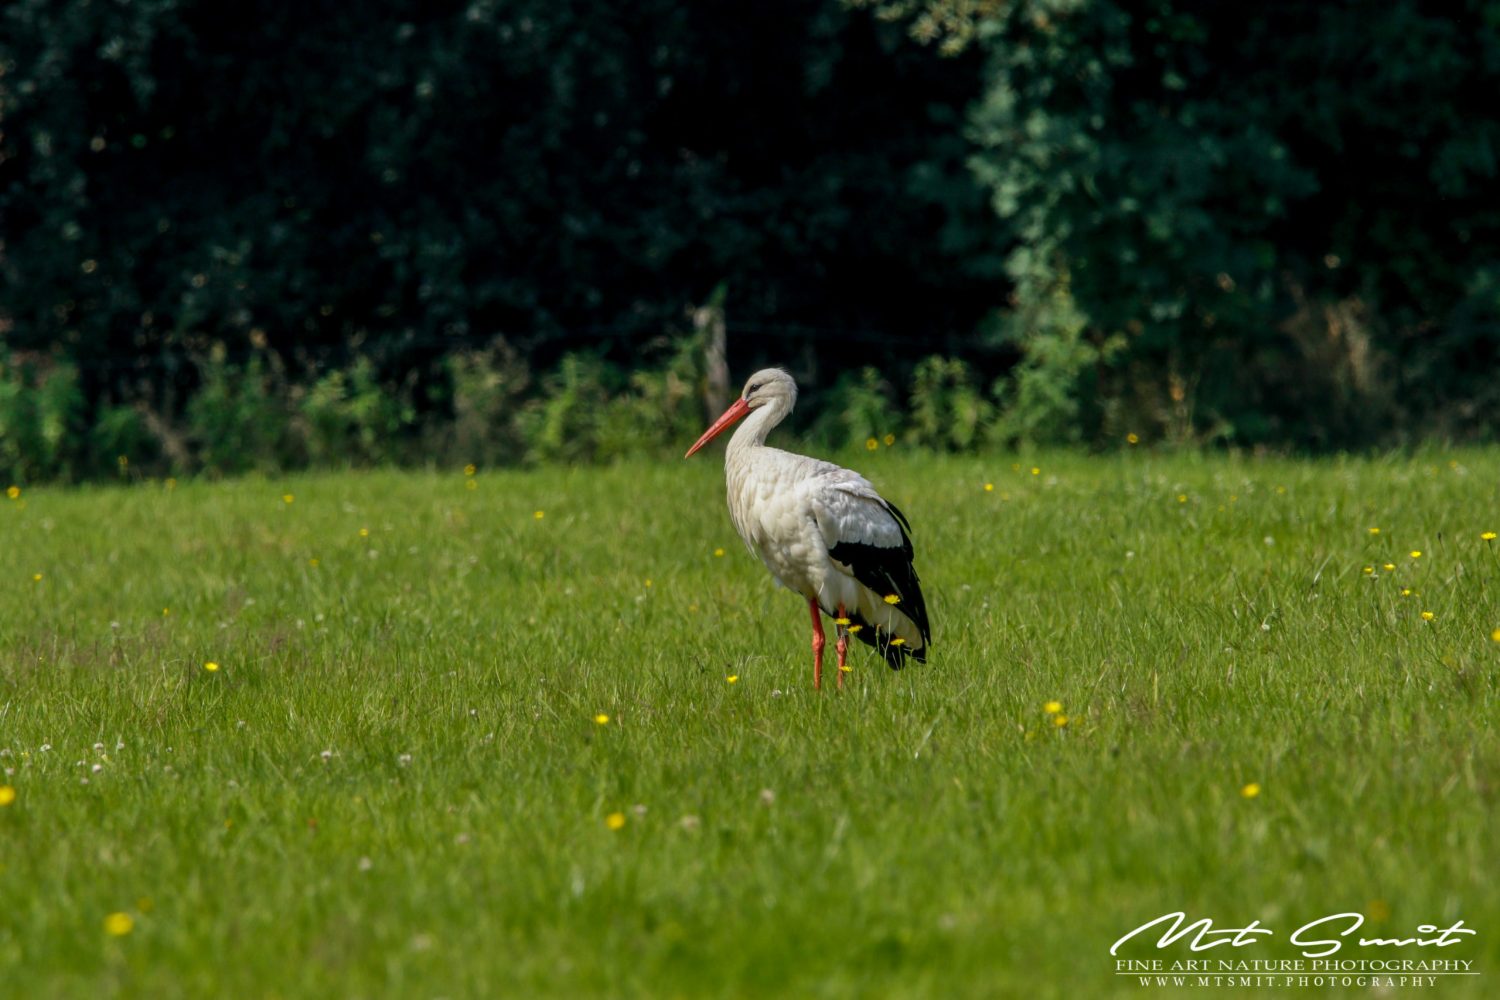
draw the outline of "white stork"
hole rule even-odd
[[[924,663],[931,629],[915,569],[907,519],[894,505],[883,499],[863,476],[834,464],[764,446],[767,434],[793,410],[798,392],[794,379],[782,369],[769,368],[751,375],[740,398],[721,415],[686,453],[688,458],[742,417],[749,416],[731,438],[725,459],[729,511],[739,534],[779,583],[807,599],[813,620],[814,688],[820,688],[825,640],[820,612],[833,619],[837,627],[838,684],[842,688],[849,634],[874,647],[895,670],[909,657]]]

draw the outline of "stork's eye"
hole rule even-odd
[[[761,383],[750,385],[746,391],[746,396],[753,394],[761,388]]]

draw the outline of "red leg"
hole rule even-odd
[[[809,600],[809,604],[813,626],[812,648],[814,655],[814,689],[821,689],[822,661],[825,639],[821,622],[819,606],[815,600]]]
[[[837,657],[838,671],[838,686],[841,690],[843,685],[844,675],[847,671],[846,658],[848,647],[848,632],[843,626],[839,626],[837,631],[838,637],[835,645]],[[840,605],[838,609],[838,618],[843,620],[846,616],[844,606]]]

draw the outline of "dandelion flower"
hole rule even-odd
[[[113,912],[104,918],[104,930],[111,936],[118,937],[128,935],[133,930],[134,922],[131,916],[123,912]]]
[[[366,527],[361,527],[358,532],[358,535],[363,538],[367,538],[370,534],[370,530]]]
[[[1497,643],[1500,643],[1500,628],[1496,628],[1491,634],[1491,640]]]
[[[295,499],[294,494],[288,493],[282,495],[281,499],[282,499],[284,503],[289,505],[293,503]]]
[[[1243,797],[1249,799],[1257,797],[1260,793],[1262,787],[1257,783],[1252,782],[1244,785],[1240,792]]]
[[[1177,501],[1181,504],[1185,504],[1189,497],[1185,494],[1177,494]]]
[[[1367,529],[1370,535],[1376,535],[1380,534],[1381,530],[1379,527],[1371,527]]]
[[[867,439],[865,445],[868,451],[874,451],[878,449],[879,443],[877,439],[873,437]]]
[[[314,557],[309,559],[309,566],[312,568],[318,568],[320,564],[319,558]]]
[[[721,547],[714,549],[713,555],[716,557],[723,557],[725,554],[725,549]]]
[[[907,641],[902,637],[899,636],[894,638],[890,641],[889,645],[898,647],[904,645]]]
[[[1063,704],[1059,701],[1053,700],[1045,703],[1043,707],[1045,713],[1049,715],[1055,715],[1061,713],[1063,709]]]
[[[1039,467],[1032,467],[1030,470],[1030,474],[1034,476],[1039,476],[1040,472]]]
[[[885,595],[883,599],[886,604],[895,605],[900,602],[900,596],[894,593],[892,594]]]
[[[1374,567],[1370,566],[1363,566],[1362,572],[1367,575],[1370,575],[1374,573]]]
[[[864,626],[858,624],[854,624],[847,627],[848,634],[854,635],[860,632]]]
[[[1400,595],[1404,597],[1411,596],[1413,592],[1410,588],[1401,588]]]
[[[38,573],[34,573],[32,578],[34,582],[41,582],[43,578],[43,574],[39,572]]]
[[[600,726],[608,724],[610,721],[610,716],[604,713],[600,713],[593,716],[593,721]]]
[[[466,464],[463,470],[464,475],[467,477],[471,477],[475,475],[477,471],[475,464]]]
[[[478,486],[477,481],[473,479],[467,479],[465,482],[465,488],[472,491],[477,490]]]
[[[839,626],[847,626],[851,624],[851,620],[846,617],[839,617],[834,620],[834,623]]]
[[[1388,572],[1395,570],[1395,564],[1387,562],[1388,563],[1383,564],[1383,569]]]
[[[1423,610],[1420,615],[1424,621],[1430,621],[1434,620],[1435,616],[1434,612],[1426,610]]]
[[[542,520],[546,513],[542,510],[536,510],[533,515],[535,520]]]
[[[619,831],[626,825],[627,819],[623,812],[613,812],[606,817],[605,822],[606,827],[612,831]]]
[[[17,797],[17,793],[14,787],[9,785],[0,785],[0,807],[5,807],[14,803]]]
[[[653,586],[653,582],[651,578],[646,578],[644,581],[644,585],[646,588],[650,588]]]
[[[1135,445],[1139,443],[1139,437],[1136,433],[1132,432],[1126,435],[1126,440],[1129,445]]]
[[[854,669],[846,664],[838,667],[839,671],[843,673],[852,673]]]
[[[20,486],[12,485],[6,490],[7,497],[13,500],[19,499],[21,492]]]
[[[883,443],[888,447],[893,446],[896,440],[895,435],[888,432],[883,439]]]
[[[1421,550],[1412,550],[1410,553],[1410,557],[1413,559],[1419,559],[1423,554]]]
[[[1493,541],[1497,538],[1497,533],[1493,531],[1485,531],[1479,537],[1486,542]]]
[[[219,670],[221,666],[216,662],[212,661],[208,661],[203,664],[205,670],[209,672],[215,672]]]
[[[737,683],[739,679],[739,675],[735,674],[726,676],[726,682],[731,685]]]
[[[1069,722],[1069,717],[1060,713],[1053,716],[1052,721],[1054,726],[1058,728],[1064,728]]]
[[[994,484],[991,482],[986,482],[983,487],[986,492],[993,492],[994,488]]]

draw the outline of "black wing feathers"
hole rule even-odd
[[[893,669],[900,669],[907,657],[926,662],[925,645],[930,639],[930,626],[925,602],[913,564],[913,548],[909,535],[909,521],[892,503],[881,501],[886,510],[891,513],[901,527],[901,546],[884,547],[866,543],[841,542],[828,551],[833,559],[848,566],[856,580],[882,596],[894,594],[899,598],[897,608],[914,622],[923,638],[923,648],[913,649],[905,645],[891,645],[889,634],[876,628],[856,613],[849,613],[851,624],[862,626],[858,630],[850,629],[856,638],[875,648]]]

